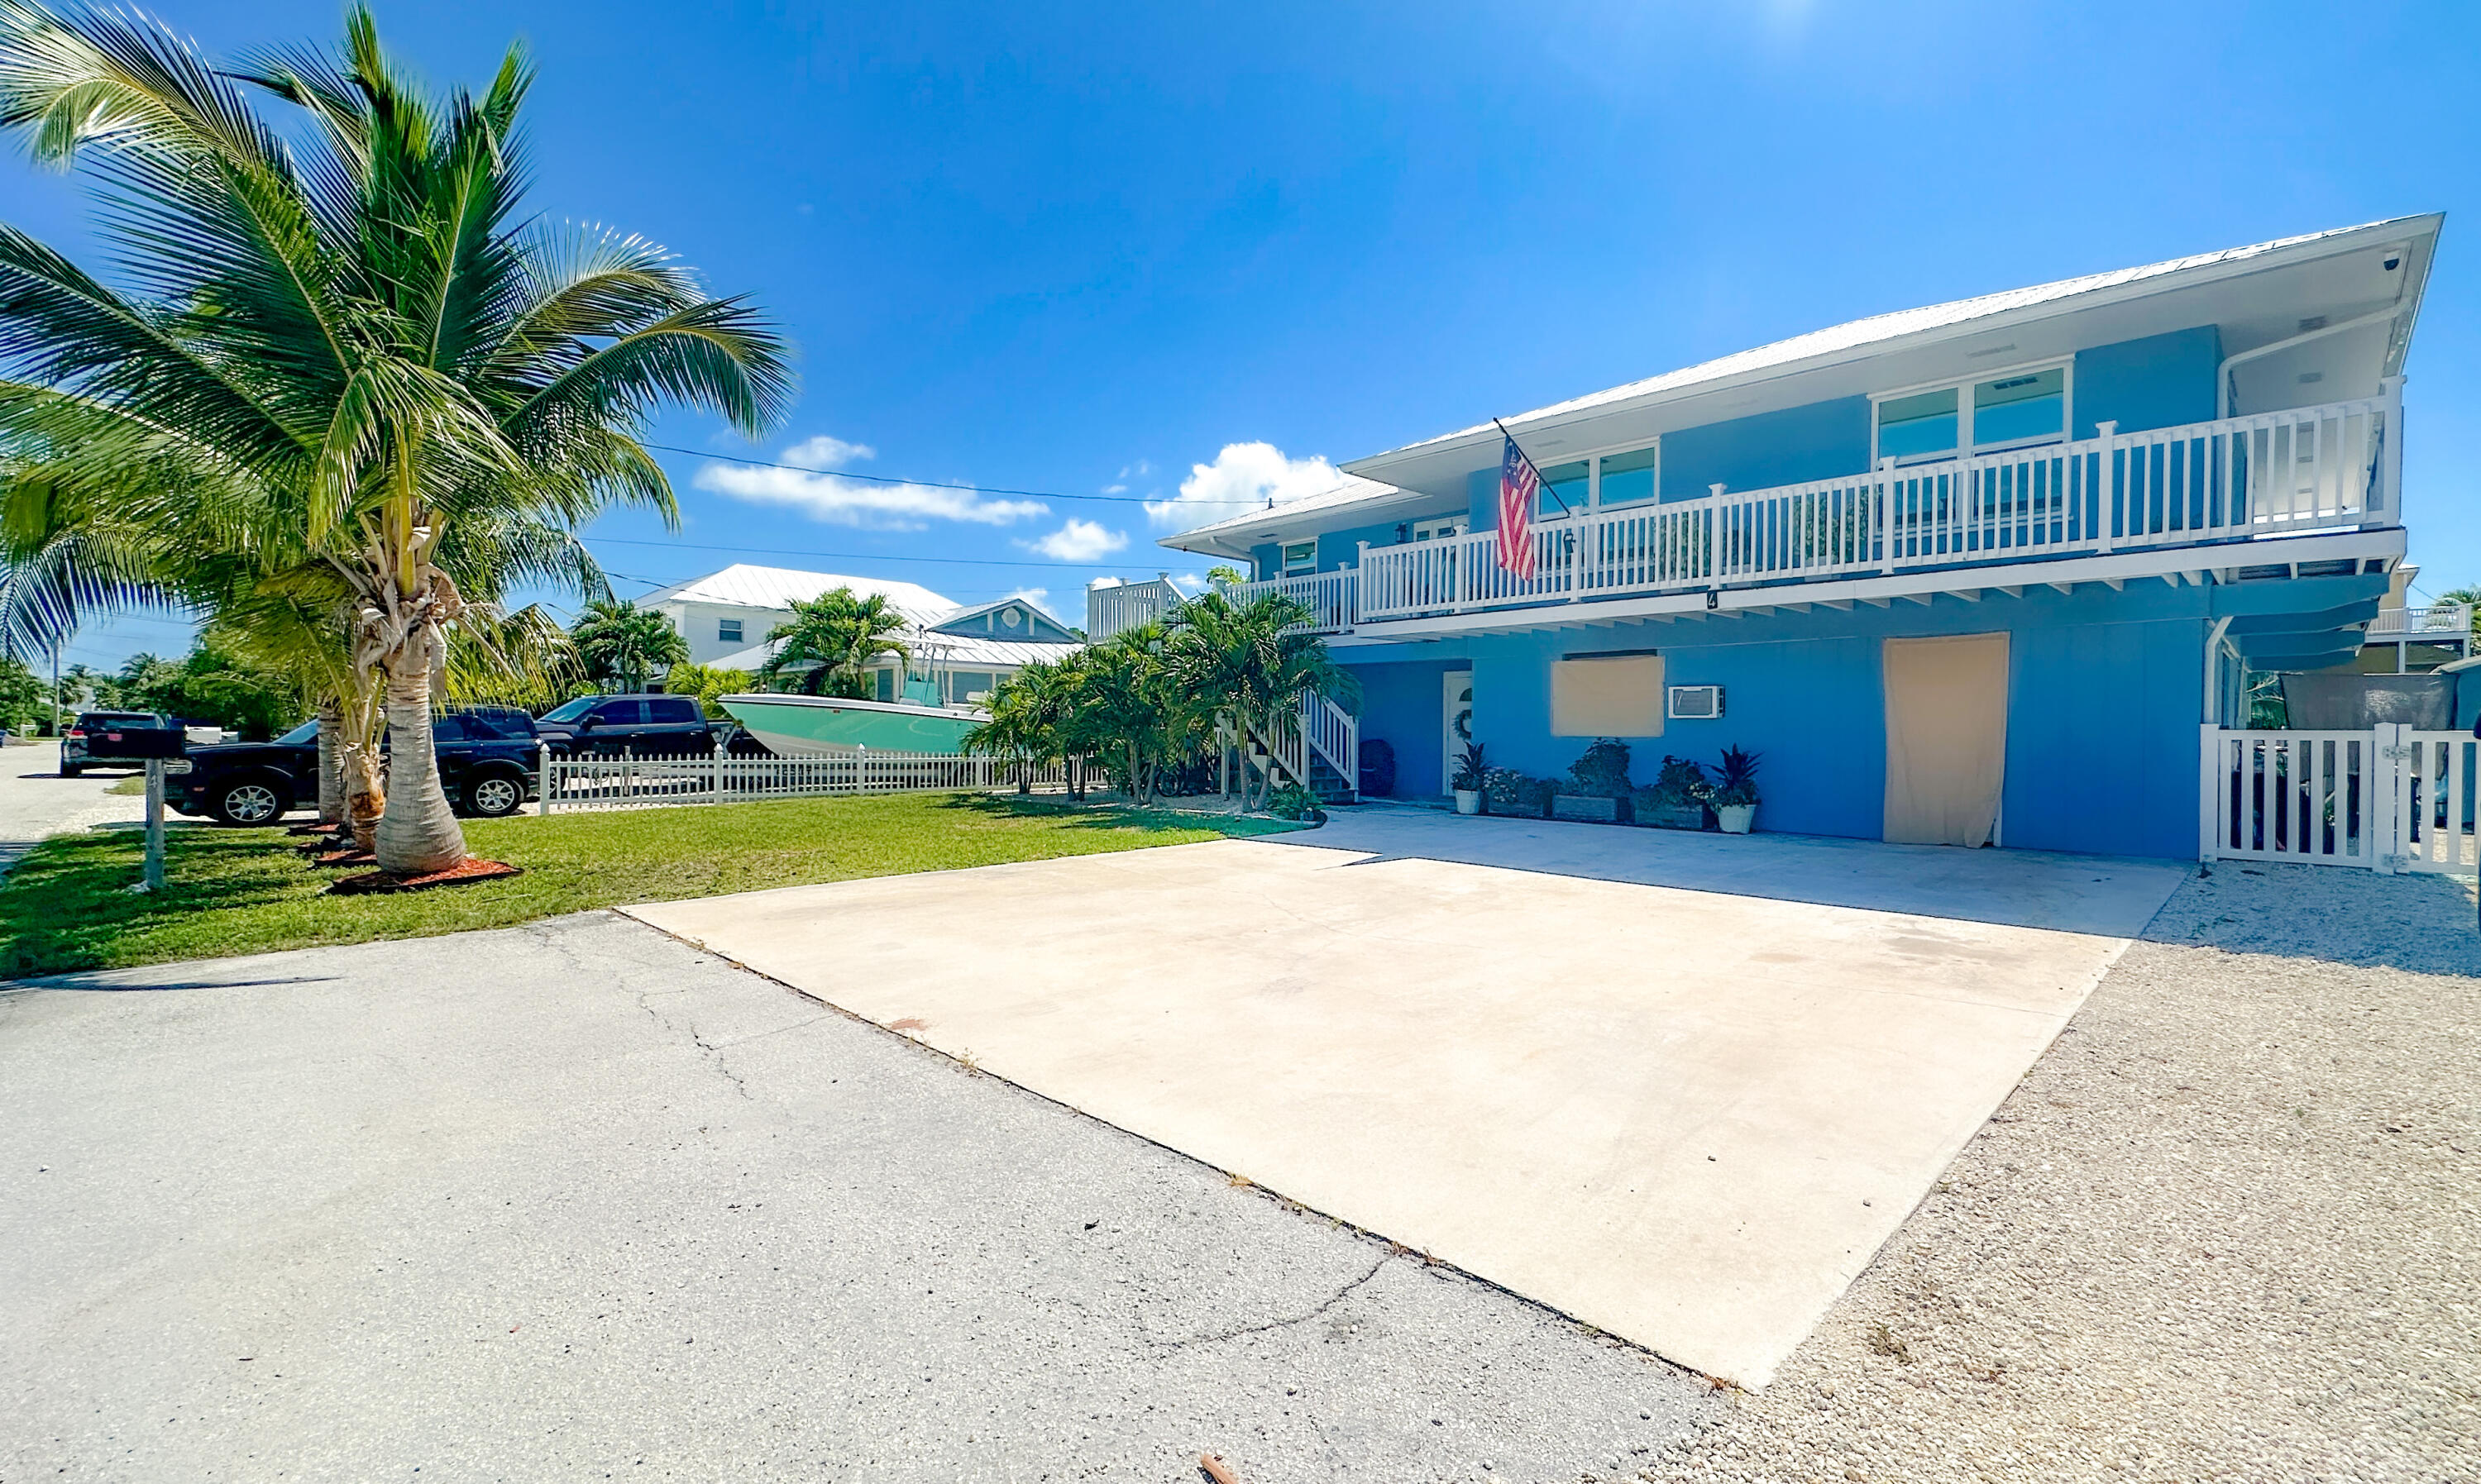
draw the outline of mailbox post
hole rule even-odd
[[[105,735],[105,740],[119,756],[142,758],[145,768],[145,850],[143,881],[130,890],[141,894],[160,891],[164,885],[164,779],[168,772],[187,773],[192,766],[186,756],[186,734],[178,726],[156,728],[129,728]]]

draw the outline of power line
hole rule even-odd
[[[672,549],[780,556],[811,557],[866,561],[890,561],[939,564],[993,565],[1018,567],[1053,567],[1084,570],[1110,571],[1126,563],[1109,562],[1069,562],[1042,560],[967,559],[720,545],[587,535],[583,540]]]
[[[1095,502],[1156,505],[1225,506],[1246,508],[1272,507],[1273,501],[1246,500],[1201,500],[1105,494],[1077,494],[1056,491],[988,486],[815,468],[647,442],[642,447],[700,458],[713,459],[755,467],[785,470],[837,479],[847,479],[870,482],[973,492],[982,494]]]

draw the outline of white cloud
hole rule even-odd
[[[1194,464],[1172,500],[1146,503],[1145,508],[1156,523],[1167,526],[1186,522],[1206,523],[1274,503],[1278,504],[1334,488],[1345,479],[1322,455],[1294,459],[1265,441],[1227,444],[1211,463]]]
[[[692,481],[698,488],[746,502],[795,508],[821,522],[871,530],[920,531],[936,519],[999,526],[1048,514],[1049,507],[1042,501],[987,497],[974,490],[905,483],[882,483],[844,477],[832,471],[876,456],[873,448],[821,434],[784,451],[780,464],[794,467],[710,463],[700,468]]]
[[[841,469],[853,462],[874,459],[877,452],[869,445],[849,442],[823,433],[784,451],[780,461],[815,471]]]
[[[1128,539],[1126,534],[1110,530],[1098,522],[1070,517],[1058,530],[1035,539],[1016,543],[1027,549],[1061,561],[1086,562],[1127,547]]]

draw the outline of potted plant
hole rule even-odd
[[[1636,819],[1638,823],[1675,829],[1701,830],[1706,827],[1706,797],[1712,786],[1702,766],[1690,759],[1665,755],[1653,785],[1639,792]]]
[[[1488,770],[1485,760],[1483,744],[1472,742],[1457,756],[1452,786],[1457,815],[1474,816],[1481,813]]]
[[[1571,768],[1569,778],[1559,781],[1552,812],[1556,818],[1616,823],[1628,821],[1631,817],[1630,749],[1614,738],[1597,740]]]
[[[1760,795],[1754,781],[1761,756],[1735,746],[1724,749],[1710,796],[1721,828],[1726,833],[1748,834],[1751,830]]]

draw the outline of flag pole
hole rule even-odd
[[[1519,454],[1527,462],[1534,467],[1538,478],[1540,473],[1539,466],[1523,449],[1500,420],[1494,417],[1494,426],[1508,443],[1516,446]],[[1544,491],[1551,493],[1555,503],[1559,505],[1563,514],[1574,514],[1549,482],[1542,482],[1541,486]]]

